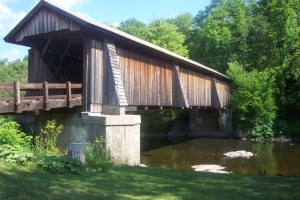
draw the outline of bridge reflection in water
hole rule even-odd
[[[289,142],[277,141],[273,142],[263,141],[257,141],[230,139],[211,139],[203,138],[172,141],[172,142],[167,139],[147,138],[141,138],[141,163],[150,167],[173,168],[178,169],[193,170],[190,166],[205,164],[215,164],[226,168],[223,170],[237,174],[254,174],[274,176],[278,175],[291,176],[300,176],[300,143],[294,142]],[[230,151],[236,151],[238,150],[243,150],[252,152],[257,155],[249,158],[225,158],[221,155]]]

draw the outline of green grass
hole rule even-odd
[[[119,166],[112,171],[104,173],[88,173],[83,175],[61,174],[53,174],[36,170],[30,170],[25,168],[4,166],[0,163],[0,199],[78,199],[82,200],[87,199],[256,199],[300,199],[300,177],[272,177],[264,176],[225,174],[216,174],[166,169]]]

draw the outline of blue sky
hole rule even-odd
[[[130,18],[135,18],[147,24],[148,24],[154,19],[168,18],[175,17],[183,13],[190,12],[194,17],[198,12],[200,10],[204,10],[209,4],[211,0],[47,0],[48,2],[80,14],[88,16],[100,22],[118,25],[122,22]],[[35,6],[40,1],[36,0],[0,0],[0,59],[14,60],[18,58],[22,59],[27,54],[28,48],[13,44],[5,43],[3,39],[10,30]]]

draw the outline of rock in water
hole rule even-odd
[[[254,155],[252,152],[249,152],[242,150],[238,151],[234,151],[228,152],[223,154],[224,157],[234,158],[239,157],[244,157],[248,158]]]
[[[195,171],[208,172],[216,173],[220,173],[229,174],[229,172],[222,170],[226,167],[224,167],[217,165],[195,165],[191,167],[196,169],[195,170]]]

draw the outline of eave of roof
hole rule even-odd
[[[18,30],[43,6],[44,6],[57,12],[68,17],[77,22],[83,25],[99,31],[104,32],[110,35],[113,35],[122,39],[126,41],[129,41],[139,46],[146,47],[159,53],[172,58],[178,61],[183,62],[188,64],[199,68],[204,71],[208,72],[228,81],[232,81],[229,77],[217,71],[182,56],[153,44],[136,37],[124,32],[105,24],[96,21],[90,18],[83,16],[77,14],[71,11],[66,10],[50,3],[45,0],[42,0],[6,35],[4,39],[6,43],[7,42],[14,43],[11,39]]]

